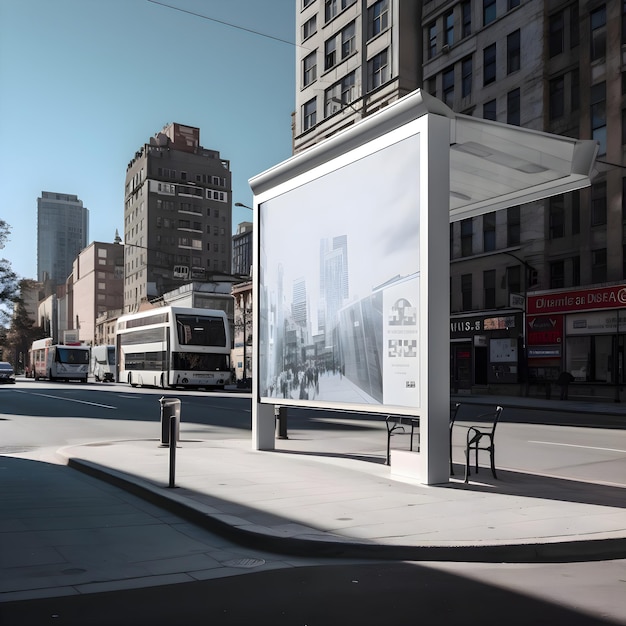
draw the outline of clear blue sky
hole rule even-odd
[[[10,261],[19,278],[36,278],[37,200],[42,191],[76,194],[90,212],[89,241],[113,241],[116,228],[122,237],[125,168],[137,150],[167,123],[173,122],[200,127],[200,143],[230,160],[233,177],[233,202],[253,203],[248,179],[291,156],[291,116],[294,106],[295,46],[271,38],[293,42],[295,29],[295,0],[161,0],[166,4],[213,19],[209,20],[143,0],[0,0],[0,217],[11,226],[10,240],[0,255]],[[233,225],[252,219],[251,211],[234,207]],[[211,20],[225,21],[241,28],[234,28]],[[243,29],[258,31],[269,38]]]

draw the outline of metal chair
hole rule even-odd
[[[410,434],[410,451],[413,451],[413,444],[415,428],[419,428],[420,422],[419,417],[413,417],[393,415],[388,415],[386,418],[387,436],[387,446],[386,465],[391,465],[391,436],[397,431],[405,432],[404,429],[404,425],[410,425],[411,429]],[[419,429],[418,431],[418,449],[419,447]]]
[[[470,426],[467,432],[465,455],[466,460],[465,477],[465,483],[468,483],[470,472],[470,454],[473,449],[475,455],[475,470],[478,474],[478,450],[488,451],[490,455],[490,461],[492,476],[497,479],[495,464],[495,432],[503,407],[497,405],[494,411],[488,412],[474,417],[477,418],[488,418],[484,424]],[[481,440],[487,440],[487,445],[480,446]]]
[[[451,403],[450,408],[449,436],[449,447],[450,469],[450,475],[454,475],[453,467],[452,454],[452,437],[454,424],[461,404],[457,402],[458,403]]]

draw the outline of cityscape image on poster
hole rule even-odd
[[[297,404],[417,407],[419,403],[419,356],[420,208],[419,179],[420,135],[416,134],[382,147],[343,158],[292,180],[292,185],[259,204],[259,392],[260,398]]]

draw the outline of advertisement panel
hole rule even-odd
[[[416,407],[419,400],[418,329],[420,250],[420,133],[415,131],[407,137],[405,133],[348,153],[291,181],[287,189],[259,203],[259,392],[261,400],[315,404]]]

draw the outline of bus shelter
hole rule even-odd
[[[253,449],[273,450],[275,446],[275,407],[279,405],[398,415],[420,419],[420,451],[411,455],[409,474],[426,485],[449,481],[449,223],[588,186],[598,144],[455,114],[439,100],[418,90],[349,128],[249,180],[254,197],[254,325],[252,407]]]

